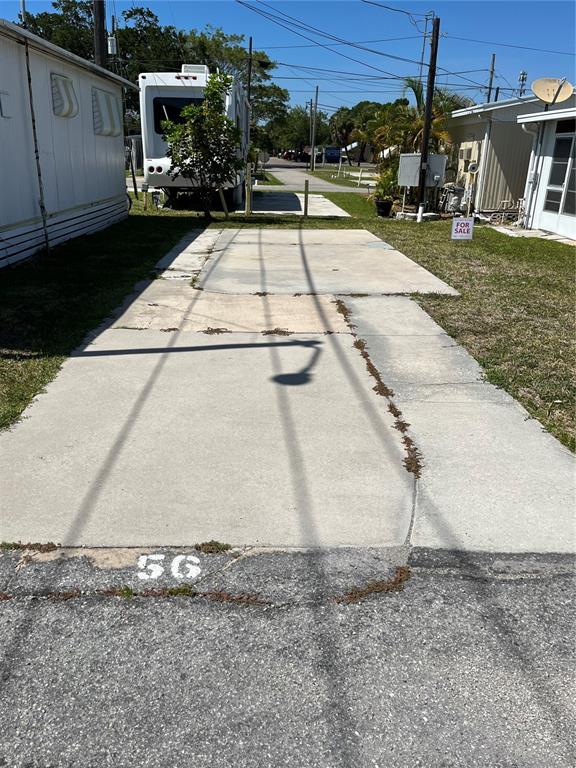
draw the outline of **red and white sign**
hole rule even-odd
[[[473,234],[474,218],[454,218],[452,221],[452,233],[451,238],[458,240],[472,240]]]

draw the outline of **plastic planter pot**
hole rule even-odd
[[[375,200],[376,211],[378,216],[383,217],[389,217],[392,209],[393,202],[390,200]]]

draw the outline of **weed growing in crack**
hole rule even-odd
[[[55,601],[65,601],[77,598],[81,596],[82,594],[81,590],[77,589],[68,590],[50,593],[48,596],[49,599]]]
[[[380,396],[385,397],[388,401],[388,410],[394,417],[394,427],[403,434],[402,441],[406,455],[403,461],[406,470],[419,478],[422,471],[422,456],[412,439],[405,434],[411,424],[402,419],[402,413],[393,401],[394,393],[383,381],[380,373],[372,361],[369,354],[366,341],[358,336],[354,329],[356,327],[350,322],[351,312],[343,300],[337,298],[334,302],[338,311],[344,318],[354,338],[353,346],[359,351],[365,362],[368,373],[376,382],[372,389]]]
[[[419,450],[413,441],[409,436],[405,435],[401,438],[407,455],[404,459],[404,464],[407,470],[415,475],[416,478],[420,478],[422,471],[422,456]]]
[[[335,602],[345,604],[350,604],[357,603],[371,595],[377,594],[403,591],[405,582],[410,578],[410,568],[407,566],[400,566],[396,568],[394,576],[388,580],[377,580],[369,582],[363,587],[358,587],[353,589],[341,596],[335,598]]]
[[[0,551],[29,550],[40,552],[50,552],[56,550],[60,546],[52,542],[42,543],[33,543],[11,542],[0,542]]]
[[[220,542],[216,540],[211,540],[203,543],[196,544],[194,548],[198,551],[207,554],[212,554],[224,552],[233,548],[230,544]]]
[[[211,335],[227,333],[229,332],[229,329],[220,327],[212,328],[214,327],[207,327],[207,328],[199,332],[206,334]]]
[[[288,336],[294,333],[286,329],[280,328],[279,327],[269,330],[262,331],[262,335],[269,335]]]
[[[254,605],[267,605],[270,603],[256,595],[245,593],[234,595],[224,591],[201,592],[201,596],[213,601],[220,602],[231,602],[239,604]]]
[[[333,303],[336,305],[337,312],[343,316],[346,323],[350,326],[351,313],[349,309],[343,300],[339,299],[335,299]]]

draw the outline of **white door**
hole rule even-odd
[[[576,202],[575,119],[566,119],[548,125],[545,146],[545,156],[542,168],[542,182],[537,203],[538,212],[536,226],[540,229],[576,239]]]

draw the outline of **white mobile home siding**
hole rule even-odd
[[[121,116],[122,85],[114,80],[66,59],[66,51],[62,57],[42,48],[41,42],[28,45],[32,91],[49,245],[53,245],[76,236],[103,228],[127,215],[124,163],[124,146]],[[28,85],[25,42],[0,25],[0,221],[0,267],[20,260],[45,247],[45,237],[40,204],[40,196]],[[111,135],[97,135],[94,116],[93,97],[94,88],[109,93],[117,107],[117,122]],[[72,86],[77,108],[69,117],[55,114],[51,75],[64,76]]]
[[[523,197],[526,176],[528,168],[532,142],[531,137],[522,132],[515,123],[499,123],[496,127],[493,123],[485,163],[484,182],[482,186],[481,195],[476,203],[478,210],[486,210],[497,209],[502,201],[507,200],[515,204]]]
[[[493,102],[455,111],[447,124],[447,130],[453,143],[451,165],[455,173],[457,183],[462,186],[473,185],[475,211],[494,211],[505,199],[516,205],[524,193],[524,186],[531,153],[532,138],[525,134],[516,123],[517,116],[537,101],[533,98],[512,100],[505,102]],[[467,171],[467,162],[477,162],[480,169],[473,178]]]

